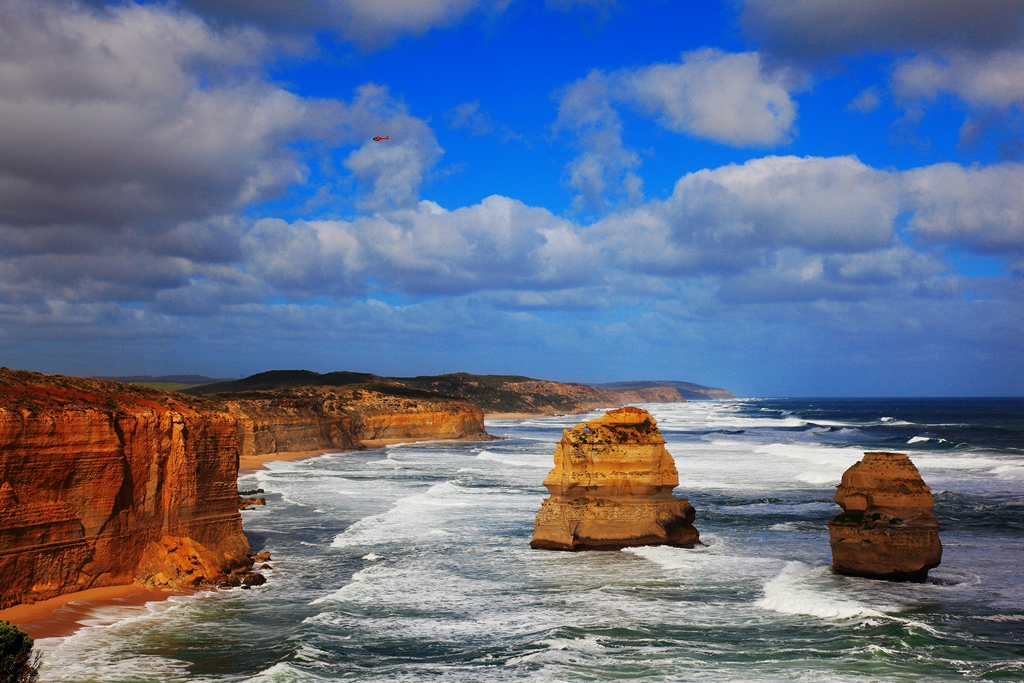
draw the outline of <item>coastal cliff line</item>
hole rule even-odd
[[[102,380],[46,375],[0,368],[0,609],[88,589],[133,583],[154,587],[255,583],[238,505],[237,477],[240,456],[324,449],[357,450],[363,440],[417,438],[487,438],[481,410],[463,400],[387,396],[368,391],[313,387],[229,397],[198,397]]]

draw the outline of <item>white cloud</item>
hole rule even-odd
[[[909,171],[904,174],[910,201],[915,211],[910,225],[919,237],[928,242],[944,242],[984,252],[1024,252],[1024,165],[1017,163],[1004,163],[986,167],[965,167],[951,163],[943,163]]]
[[[730,54],[717,49],[707,48],[683,54],[680,64],[658,64],[631,71],[617,72],[621,99],[634,102],[657,117],[662,126],[672,131],[735,146],[766,146],[787,142],[793,131],[797,107],[789,95],[793,86],[786,71],[766,72],[757,52]]]
[[[503,12],[510,0],[295,0],[285,3],[275,0],[183,0],[182,4],[196,11],[219,20],[240,23],[254,23],[272,31],[333,31],[367,49],[378,48],[406,35],[419,36],[433,29],[455,25],[474,12],[494,14]]]
[[[259,79],[256,62],[265,46],[258,33],[238,31],[217,35],[195,17],[176,15],[158,8],[128,5],[104,11],[4,0],[5,21],[0,46],[0,208],[0,223],[26,226],[76,223],[113,228],[130,222],[147,224],[199,218],[271,195],[303,178],[306,170],[285,143],[303,134],[313,105]]]
[[[391,98],[386,88],[366,84],[358,89],[356,99],[345,114],[352,132],[359,131],[363,144],[344,160],[344,166],[351,171],[361,187],[364,196],[360,203],[360,209],[373,210],[414,206],[418,198],[418,192],[425,173],[443,154],[430,127],[421,119],[409,115],[405,105]],[[390,139],[374,143],[371,137],[385,135]]]
[[[640,155],[625,145],[619,107],[631,107],[653,118],[667,130],[738,147],[775,145],[787,142],[795,131],[797,104],[790,98],[790,75],[784,71],[766,72],[757,53],[728,54],[716,49],[705,49],[683,54],[679,63],[652,65],[636,69],[626,69],[607,74],[596,70],[558,92],[559,112],[553,130],[573,132],[580,153],[567,167],[567,184],[577,192],[576,207],[603,210],[622,200],[635,205],[642,199],[642,181],[635,171],[640,166]]]
[[[935,49],[965,49],[982,52],[1001,49],[1020,42],[1024,5],[1020,0],[858,0],[854,2],[839,0],[743,0],[741,20],[747,32],[761,43],[762,49],[783,57],[809,60],[870,50]]]
[[[636,203],[642,199],[642,181],[634,171],[640,164],[639,154],[625,146],[622,139],[623,128],[618,112],[613,106],[615,94],[608,78],[599,71],[593,71],[584,79],[578,80],[560,93],[558,117],[552,128],[557,132],[569,131],[576,137],[575,144],[581,153],[566,166],[566,182],[577,194],[573,204],[578,211],[588,208],[604,210],[617,201]]]
[[[0,223],[0,303],[50,300],[159,302],[163,293],[188,291],[199,296],[258,299],[276,286],[297,293],[314,279],[311,273],[289,274],[265,255],[252,266],[262,279],[239,273],[236,265],[248,256],[254,234],[277,246],[286,240],[262,223],[243,239],[248,221],[240,212],[306,179],[310,156],[330,157],[335,146],[361,144],[343,162],[352,175],[339,179],[327,169],[328,180],[356,184],[356,202],[372,210],[415,206],[422,177],[441,154],[431,129],[380,86],[369,84],[359,88],[351,102],[301,98],[266,80],[261,67],[271,48],[264,36],[252,29],[215,30],[196,16],[159,6],[130,4],[98,9],[72,3],[46,4],[0,0],[4,21],[0,23]],[[327,264],[318,273],[331,283],[323,288],[334,294],[350,293],[362,285],[347,283]],[[369,141],[372,135],[390,130],[391,140],[384,146]]]
[[[882,103],[876,86],[872,86],[863,90],[847,104],[846,110],[857,111],[864,114],[872,113]]]
[[[455,294],[504,288],[543,289],[560,288],[600,279],[601,275],[591,267],[596,251],[583,240],[577,227],[541,208],[530,207],[506,197],[492,196],[475,205],[448,211],[430,201],[421,201],[417,207],[343,221],[300,221],[292,224],[270,219],[260,221],[246,239],[247,271],[287,291],[306,291],[312,294],[355,292],[368,277],[386,287],[414,294]]]
[[[894,72],[892,86],[897,95],[906,99],[921,98],[932,98],[945,93],[952,94],[975,106],[987,106],[1003,108],[1024,105],[1024,51],[1014,50],[1004,50],[990,54],[981,54],[965,52],[948,53],[943,56],[919,56],[898,65]]]

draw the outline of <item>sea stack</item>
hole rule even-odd
[[[843,474],[834,500],[845,510],[829,522],[830,541],[835,571],[842,574],[896,581],[924,582],[929,570],[939,565],[942,553],[938,520],[933,511],[934,500],[929,487],[924,483],[918,470],[906,454],[879,452],[869,452]]]
[[[678,473],[654,418],[646,411],[631,406],[607,412],[603,417],[565,429],[554,455],[555,465],[543,483],[550,493],[537,514],[531,548],[556,550],[611,550],[629,546],[664,545],[691,548],[699,542],[699,534],[692,523],[696,515],[688,500],[673,497],[672,491],[678,484]]]

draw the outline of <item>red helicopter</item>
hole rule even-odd
[[[380,136],[376,136],[371,139],[375,142],[385,141],[389,140],[389,135],[386,135],[382,137]]]

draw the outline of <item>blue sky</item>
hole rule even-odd
[[[678,379],[725,387],[743,396],[1023,395],[1024,385],[1024,0],[734,0],[723,2],[580,0],[193,0],[137,3],[0,1],[0,365],[66,374],[202,374],[234,377],[274,368],[349,369],[395,376],[459,371],[523,374],[567,381]]]

